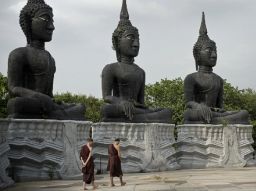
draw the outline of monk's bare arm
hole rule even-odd
[[[92,154],[92,149],[90,149],[90,152],[88,157],[85,163],[84,162],[84,166],[86,166],[92,155],[91,152]]]
[[[81,156],[80,159],[82,163],[83,167],[85,164],[83,160]]]
[[[121,159],[121,158],[120,145],[116,146],[116,148],[117,149],[119,158]]]

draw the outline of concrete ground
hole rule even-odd
[[[127,186],[121,187],[119,183],[117,178],[115,179],[116,187],[112,188],[108,187],[109,181],[109,175],[96,175],[96,182],[100,187],[96,190],[103,191],[172,191],[256,191],[256,168],[237,168],[235,169],[216,169],[194,170],[182,170],[167,172],[152,173],[130,174],[125,174],[123,179],[127,182]],[[66,181],[46,181],[36,182],[18,183],[13,187],[5,190],[8,191],[82,191],[82,185],[81,181],[73,180],[75,181]],[[89,190],[93,190],[91,186],[88,186]]]

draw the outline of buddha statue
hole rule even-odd
[[[76,104],[55,103],[53,96],[53,84],[55,69],[56,71],[54,58],[51,55],[45,48],[45,42],[48,42],[52,40],[52,35],[55,28],[53,22],[53,14],[52,9],[49,5],[45,4],[44,0],[28,0],[27,4],[23,8],[20,13],[20,25],[27,39],[27,46],[18,48],[12,51],[9,56],[8,65],[8,86],[11,97],[7,105],[9,116],[9,118],[30,119],[47,119],[70,120],[85,120],[85,106],[81,104],[74,105]]]
[[[219,76],[213,72],[213,68],[216,64],[217,60],[217,53],[216,46],[215,42],[210,39],[207,34],[207,30],[205,20],[205,16],[203,12],[201,25],[199,33],[199,37],[193,49],[193,54],[195,59],[197,72],[190,74],[185,78],[184,85],[185,98],[186,106],[186,110],[184,116],[185,123],[190,124],[210,123],[213,124],[249,124],[249,116],[248,112],[244,110],[240,111],[225,111],[223,108],[223,79]]]
[[[140,46],[138,29],[132,25],[130,21],[126,3],[126,0],[123,0],[119,23],[112,36],[113,47],[116,52],[117,62],[105,66],[102,72],[102,92],[105,103],[101,109],[102,121],[107,122],[121,122],[144,123],[170,123],[172,114],[170,110],[166,109],[156,109],[148,108],[144,103],[145,75],[144,70],[134,63],[134,58],[138,55]]]

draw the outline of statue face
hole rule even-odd
[[[199,65],[201,65],[213,67],[216,65],[217,59],[217,53],[216,46],[211,43],[207,43],[203,45],[201,51],[200,50],[199,61]]]
[[[138,55],[139,51],[139,45],[140,47],[139,40],[139,34],[137,32],[133,31],[125,31],[122,35],[122,36],[119,40],[119,50],[121,55],[123,55],[131,57],[136,57]]]
[[[32,40],[39,40],[44,42],[48,42],[52,40],[52,37],[53,31],[55,28],[53,24],[53,14],[51,10],[47,9],[41,9],[34,15],[36,16],[32,18],[32,25],[31,29],[32,33]]]

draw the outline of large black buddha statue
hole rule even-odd
[[[14,118],[39,119],[43,118],[48,119],[71,120],[85,120],[84,113],[85,115],[85,105],[78,104],[80,105],[59,103],[54,102],[52,90],[53,90],[53,83],[55,70],[55,61],[49,52],[45,48],[45,42],[51,41],[53,31],[55,28],[53,24],[53,16],[52,9],[49,5],[45,4],[44,0],[29,0],[20,13],[20,25],[27,39],[27,46],[25,47],[18,48],[12,51],[9,56],[8,67],[8,86],[11,98],[8,103],[9,118]]]
[[[184,114],[185,123],[206,123],[219,124],[223,123],[234,124],[249,124],[249,115],[247,111],[225,111],[223,108],[223,79],[216,74],[212,72],[212,68],[216,65],[217,57],[217,53],[216,46],[215,42],[210,39],[207,34],[207,30],[205,22],[205,17],[203,13],[199,36],[198,40],[194,46],[193,52],[196,64],[197,72],[188,75],[185,79],[184,86],[186,106],[186,110]]]
[[[147,108],[144,104],[145,73],[144,70],[134,63],[134,59],[138,54],[140,45],[139,42],[139,34],[137,29],[130,23],[126,2],[126,0],[123,0],[119,23],[112,36],[113,48],[115,49],[118,62],[106,65],[103,70],[102,75],[102,88],[103,98],[106,103],[101,109],[102,117],[102,121],[109,122],[123,122],[146,123],[171,123],[171,111],[167,109],[155,109]]]

